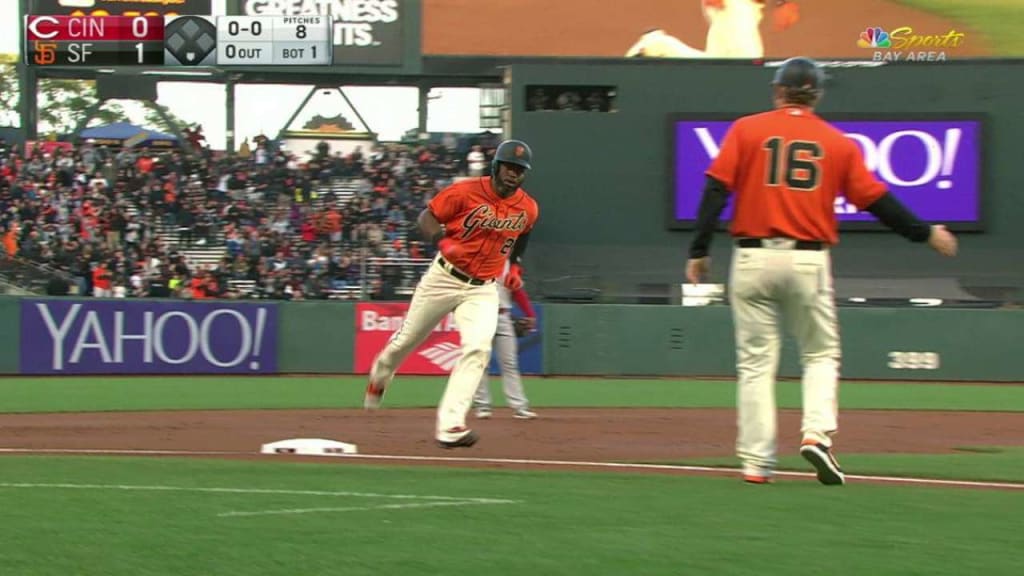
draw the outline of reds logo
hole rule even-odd
[[[516,215],[505,218],[500,218],[496,217],[490,205],[480,205],[473,209],[463,220],[462,225],[464,229],[462,237],[467,238],[477,230],[496,230],[523,231],[526,227],[526,212],[520,212]]]

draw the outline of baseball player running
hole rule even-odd
[[[520,320],[528,332],[535,328],[535,313],[519,278],[522,276],[517,272],[507,287],[505,280],[513,267],[519,267],[518,263],[507,263],[498,285],[500,305],[496,331],[493,344],[498,359],[506,402],[513,410],[513,417],[519,419],[535,419],[538,415],[529,408],[529,403],[524,391],[518,365],[518,331],[511,316],[512,302],[517,303],[525,315]],[[487,372],[485,369],[473,400],[476,418],[489,419],[493,413]]]
[[[658,28],[645,31],[640,37],[627,51],[625,57],[672,58],[703,58],[707,56],[705,52],[694,48],[677,38],[667,33],[663,29]]]
[[[709,26],[706,41],[705,51],[710,58],[764,58],[764,47],[760,27],[763,17],[766,0],[702,0],[703,11]],[[776,29],[786,29],[798,19],[797,4],[787,0],[774,0]]]
[[[418,224],[422,234],[437,244],[438,254],[415,288],[408,312],[401,327],[395,332],[373,362],[364,399],[364,408],[376,409],[400,364],[429,334],[446,315],[453,312],[460,338],[462,354],[451,373],[438,409],[435,437],[442,448],[469,447],[477,442],[478,434],[466,427],[465,419],[482,376],[489,362],[499,311],[497,281],[510,257],[516,262],[525,249],[528,234],[539,216],[538,204],[520,187],[531,165],[532,152],[527,144],[516,139],[500,143],[495,153],[489,176],[466,179],[455,183],[438,193],[419,215]],[[519,267],[514,267],[504,280],[512,285],[522,282]]]
[[[698,58],[764,58],[764,48],[760,25],[764,17],[765,0],[700,0],[703,13],[708,26],[704,51],[692,47],[661,29],[647,30],[628,50],[625,57]],[[797,23],[800,18],[798,5],[791,0],[772,0],[773,5],[772,18],[775,29],[785,30]]]
[[[859,209],[871,212],[879,221],[913,242],[926,242],[942,256],[955,256],[958,240],[942,226],[930,226],[917,219],[867,170],[858,145],[813,112],[823,93],[824,74],[813,60],[798,57],[784,61],[772,80],[775,110],[740,118],[729,128],[719,153],[706,173],[707,177],[686,271],[688,281],[698,283],[710,270],[709,247],[715,225],[728,200],[729,190],[735,191],[734,216],[729,229],[736,242],[731,264],[730,302],[734,321],[738,380],[738,434],[736,446],[744,481],[757,484],[770,483],[776,463],[776,425],[775,382],[780,350],[780,323],[785,323],[798,344],[802,366],[802,456],[816,469],[819,482],[829,485],[845,484],[844,474],[832,452],[832,437],[837,431],[837,395],[840,349],[829,248],[838,242],[838,227],[833,205],[840,192]]]

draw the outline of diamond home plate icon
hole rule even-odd
[[[181,16],[169,21],[165,29],[165,64],[169,65],[188,66],[213,65],[216,57],[216,26],[209,20],[200,16]]]

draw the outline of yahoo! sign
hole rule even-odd
[[[890,191],[922,219],[932,223],[944,223],[958,230],[977,230],[981,228],[982,119],[903,119],[874,119],[831,121],[834,125],[860,146],[867,168],[888,185]],[[673,167],[672,207],[675,227],[691,227],[697,216],[705,179],[704,173],[718,153],[732,120],[675,120],[673,127]],[[869,223],[869,227],[880,226],[871,214],[859,211],[840,196],[836,201],[835,212],[841,227],[857,222]],[[732,202],[721,219],[730,220]]]
[[[277,358],[277,305],[218,302],[188,302],[149,300],[22,299],[21,304],[20,333],[20,373],[25,374],[62,374],[275,373]]]

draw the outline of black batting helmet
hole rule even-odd
[[[809,89],[820,91],[824,89],[825,76],[821,68],[814,60],[804,57],[793,57],[783,62],[777,70],[772,82],[772,86],[780,86]]]
[[[530,148],[526,143],[519,140],[506,140],[501,143],[496,150],[492,161],[491,176],[497,176],[498,164],[503,162],[521,166],[527,170],[531,169],[532,152]]]

